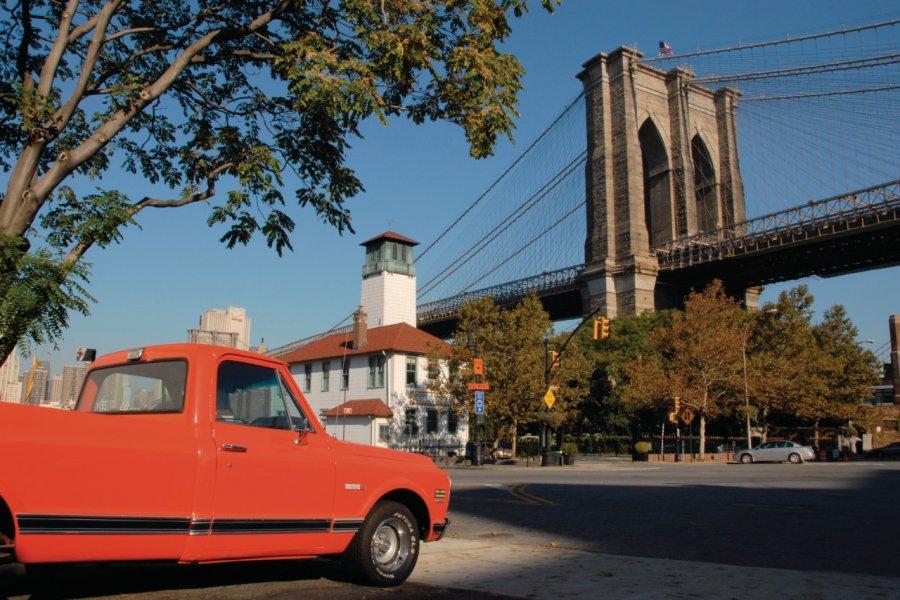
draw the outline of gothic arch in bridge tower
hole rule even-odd
[[[641,153],[644,194],[644,213],[648,235],[649,249],[657,246],[661,246],[672,239],[673,233],[672,202],[669,158],[664,142],[652,118],[647,118],[640,127],[638,135]]]
[[[709,151],[700,134],[696,134],[691,141],[691,152],[693,171],[693,179],[695,196],[698,233],[713,231],[721,225],[718,212],[718,198],[715,171]]]
[[[735,105],[739,93],[726,88],[714,91],[692,83],[693,74],[681,67],[665,72],[643,61],[641,52],[624,47],[607,54],[600,54],[586,63],[579,77],[584,85],[587,127],[585,268],[582,274],[583,314],[597,310],[609,316],[633,314],[679,305],[691,287],[703,287],[703,282],[681,282],[661,272],[654,250],[700,232],[712,232],[720,227],[742,221],[745,213],[736,142]]]

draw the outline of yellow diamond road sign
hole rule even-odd
[[[543,398],[544,401],[548,408],[548,409],[552,409],[555,402],[555,397],[552,390],[548,388],[546,393]]]

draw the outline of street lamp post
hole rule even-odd
[[[742,339],[742,356],[745,402],[745,418],[747,445],[748,450],[752,448],[752,438],[750,412],[749,395],[747,369],[747,344],[750,328],[750,326],[754,323],[756,316],[763,313],[757,313],[749,319],[744,328]],[[766,314],[774,314],[778,312],[774,307],[763,312]]]

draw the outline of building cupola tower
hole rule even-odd
[[[400,323],[416,326],[416,279],[413,249],[419,242],[389,231],[360,244],[367,250],[362,272],[361,307],[368,316],[368,324],[373,327],[378,327]]]

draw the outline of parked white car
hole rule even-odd
[[[764,443],[752,449],[745,449],[735,452],[735,460],[745,464],[756,462],[788,462],[796,464],[806,461],[811,461],[815,459],[815,453],[811,447],[801,445],[791,441],[773,440]]]

